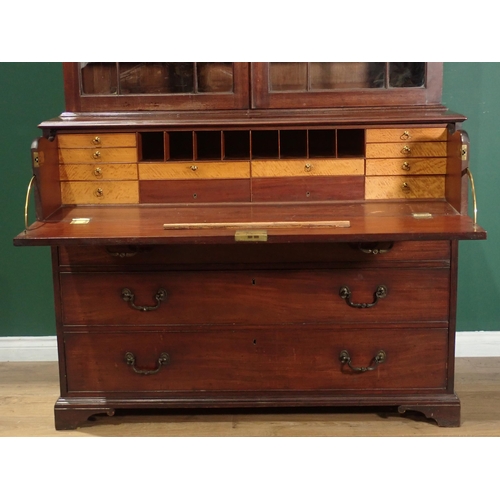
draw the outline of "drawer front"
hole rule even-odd
[[[285,178],[281,177],[269,178],[252,178],[252,201],[257,202],[326,201],[364,199],[364,176],[337,176],[321,177],[317,176],[315,177],[299,177]]]
[[[233,162],[229,161],[219,162],[194,162],[179,162],[139,164],[139,178],[142,180],[183,179],[227,179],[250,178],[250,162]]]
[[[250,179],[208,179],[204,180],[197,180],[147,181],[140,180],[140,199],[141,203],[190,203],[243,202],[247,202],[251,201],[250,188]]]
[[[95,148],[102,147],[106,148],[111,147],[137,147],[136,136],[134,133],[108,133],[98,134],[62,134],[58,135],[59,148]]]
[[[228,265],[245,265],[280,266],[294,264],[304,267],[310,264],[340,265],[346,262],[375,266],[384,264],[391,265],[396,263],[407,265],[437,265],[442,267],[449,265],[450,255],[450,243],[446,241],[408,241],[389,243],[338,243],[269,245],[204,245],[202,252],[197,245],[175,245],[131,246],[117,245],[104,247],[88,246],[79,246],[59,247],[59,262],[61,266],[68,266],[76,268],[80,266],[136,266],[151,265],[167,267],[183,265],[198,268],[214,265],[221,267],[221,263]]]
[[[59,167],[61,181],[87,181],[110,180],[138,180],[137,164],[130,164],[84,164],[68,165],[64,164]]]
[[[104,163],[114,163],[118,162],[129,163],[133,163],[137,162],[137,150],[134,148],[91,148],[87,149],[59,149],[59,159],[60,163],[67,164],[83,163],[87,164]]]
[[[366,184],[365,193],[366,199],[385,199],[428,198],[445,198],[445,176],[375,176],[366,178]]]
[[[61,182],[61,200],[63,204],[135,204],[139,202],[138,185],[138,181],[82,181],[80,182],[77,181],[73,182]]]
[[[364,175],[364,159],[313,159],[302,160],[274,160],[252,161],[252,177],[282,177],[305,176],[329,176]]]
[[[366,144],[366,158],[406,158],[429,157],[446,157],[447,153],[447,142],[409,142],[404,144],[396,143],[374,143]]]
[[[371,159],[366,161],[366,176],[379,175],[425,175],[446,174],[446,158],[430,158],[428,159]]]
[[[261,271],[231,271],[103,273],[60,273],[63,323],[67,325],[178,325],[201,324],[270,325],[301,323],[359,323],[448,322],[449,276],[448,268],[422,269],[364,269]],[[387,295],[375,301],[375,294],[383,286]],[[369,304],[376,302],[375,306],[360,308],[348,304]],[[350,291],[350,298],[344,297],[345,286]],[[155,308],[146,312],[133,307]]]
[[[65,334],[65,342],[68,392],[192,391],[320,390],[361,391],[386,389],[397,390],[444,390],[447,382],[446,365],[448,345],[446,329],[416,329],[330,331],[325,329],[259,330],[248,329],[209,332],[157,333],[140,333]],[[371,371],[356,373],[346,364],[340,362],[340,352],[347,350],[354,368],[373,366],[373,359],[382,349],[386,360]],[[135,372],[140,371],[157,372],[147,374]]]
[[[408,128],[404,129],[400,128],[388,129],[366,129],[366,143],[379,142],[394,142],[425,141],[447,141],[447,129],[443,127],[437,128]]]

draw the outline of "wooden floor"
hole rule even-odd
[[[0,436],[30,437],[41,436],[79,437],[92,436],[260,436],[444,436],[500,436],[500,358],[458,358],[456,362],[456,391],[462,402],[462,425],[458,428],[440,428],[433,422],[418,414],[400,416],[394,409],[315,411],[283,412],[215,411],[202,413],[190,412],[139,412],[124,414],[117,413],[114,417],[100,416],[74,431],[58,431],[54,430],[53,407],[59,393],[57,364],[53,362],[40,362],[0,363]]]

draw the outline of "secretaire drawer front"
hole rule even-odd
[[[63,322],[67,325],[157,325],[221,324],[252,325],[306,323],[382,323],[411,322],[447,322],[448,315],[449,268],[424,269],[375,269],[310,270],[300,271],[223,271],[135,273],[61,273],[61,297],[63,305]]]
[[[65,334],[65,343],[68,392],[192,391],[323,390],[363,391],[383,389],[400,390],[441,390],[446,387],[447,329],[389,330],[376,329],[369,331],[330,331],[326,329],[296,329],[289,330],[224,330],[208,332],[158,333],[144,333]]]
[[[320,263],[327,265],[340,266],[347,262],[375,266],[385,263],[400,263],[400,265],[413,265],[417,262],[426,265],[442,266],[450,262],[450,243],[446,241],[398,241],[392,242],[328,243],[272,245],[204,245],[202,252],[197,245],[120,245],[98,246],[73,246],[59,247],[59,265],[65,267],[69,266],[73,268],[103,266],[123,267],[132,266],[136,268],[147,265],[163,266],[167,268],[176,265],[190,266],[197,269],[217,264],[220,268],[222,262],[227,267],[236,265],[249,267],[254,264],[265,266],[303,265],[304,255],[307,255],[307,264]]]
[[[59,162],[65,164],[90,163],[94,164],[101,163],[113,163],[117,162],[132,163],[137,162],[137,152],[136,148],[91,148],[87,149],[59,149]]]
[[[366,158],[406,158],[429,157],[446,157],[447,153],[447,142],[410,142],[405,144],[399,143],[374,143],[366,144]]]
[[[364,175],[364,158],[354,159],[326,159],[312,158],[303,160],[256,160],[252,161],[252,175],[254,178],[261,177],[284,177],[307,176],[337,176]]]

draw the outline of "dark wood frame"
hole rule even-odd
[[[291,108],[314,108],[387,106],[430,105],[439,105],[441,100],[443,72],[442,63],[431,62],[427,64],[426,77],[426,84],[424,88],[365,89],[357,90],[340,90],[309,92],[269,92],[269,63],[251,63],[252,87],[252,108],[274,108],[278,109]]]
[[[148,111],[159,111],[180,110],[184,111],[246,109],[249,105],[249,63],[233,63],[234,71],[234,93],[180,94],[176,95],[172,94],[165,95],[159,94],[137,95],[82,95],[80,91],[80,84],[79,63],[73,62],[63,63],[64,84],[66,101],[66,112],[93,112],[135,111],[139,110]]]

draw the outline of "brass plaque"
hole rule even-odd
[[[239,242],[246,241],[244,242],[253,241],[267,241],[267,231],[263,230],[249,230],[245,231],[235,231],[235,241]]]

